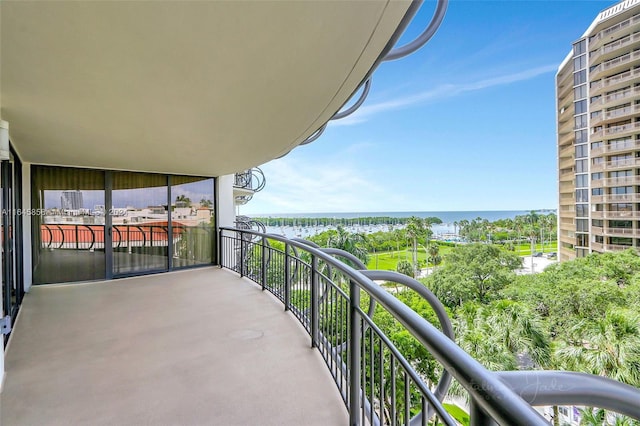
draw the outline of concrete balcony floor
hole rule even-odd
[[[334,383],[318,352],[310,347],[310,339],[295,319],[273,298],[253,284],[226,270],[211,267],[186,271],[86,284],[34,287],[26,297],[6,353],[5,366],[7,373],[0,404],[2,425],[253,425],[339,425],[348,423],[347,412]]]

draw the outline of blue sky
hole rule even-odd
[[[617,3],[612,1],[461,1],[452,0],[443,23],[434,38],[418,52],[398,61],[383,63],[374,74],[372,89],[364,105],[350,117],[331,123],[323,135],[314,143],[294,149],[289,155],[261,166],[266,176],[268,186],[240,210],[242,214],[326,212],[522,210],[557,207],[557,189],[554,78],[557,68],[571,48],[572,42],[579,38],[601,10]],[[426,1],[402,39],[401,44],[421,32],[432,16],[435,1]]]

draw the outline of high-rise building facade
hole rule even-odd
[[[76,190],[71,191],[63,191],[61,197],[61,208],[63,209],[78,210],[84,208],[83,197],[83,192]]]
[[[581,257],[591,252],[602,252],[622,250],[631,247],[640,247],[640,0],[626,0],[601,12],[579,40],[573,42],[573,48],[559,67],[556,79],[559,188],[558,235],[560,261]]]

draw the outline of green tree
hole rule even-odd
[[[178,195],[176,198],[176,204],[181,203],[182,203],[188,207],[192,206],[192,202],[190,198],[183,194],[182,195]]]
[[[426,239],[430,236],[430,223],[413,215],[408,221],[406,228],[407,237],[411,240],[414,272],[414,276],[417,276],[419,271],[419,266],[417,256],[417,251],[418,241]]]
[[[558,349],[558,355],[570,369],[608,377],[640,388],[640,317],[639,313],[618,309],[609,312],[604,318],[592,323],[585,322],[579,324],[574,328],[571,339]]]
[[[414,276],[414,269],[411,263],[406,260],[403,259],[398,262],[396,267],[396,271],[400,273],[408,276],[413,278]]]
[[[336,233],[329,236],[327,240],[326,246],[343,250],[352,254],[366,264],[368,261],[367,238],[364,234],[354,233],[350,233],[341,226],[338,226]]]
[[[200,205],[203,207],[207,208],[211,208],[213,205],[212,201],[207,199],[204,199],[204,198],[200,200]]]
[[[427,283],[444,305],[452,307],[457,306],[467,301],[476,301],[482,303],[486,303],[497,298],[500,291],[515,279],[514,271],[521,267],[522,262],[520,258],[493,245],[481,244],[469,244],[456,247],[446,258],[446,263],[431,275]]]

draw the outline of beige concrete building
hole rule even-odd
[[[572,49],[560,66],[556,78],[559,188],[559,260],[568,260],[594,252],[614,251],[640,246],[640,0],[626,0],[601,12],[579,40],[574,42]]]

